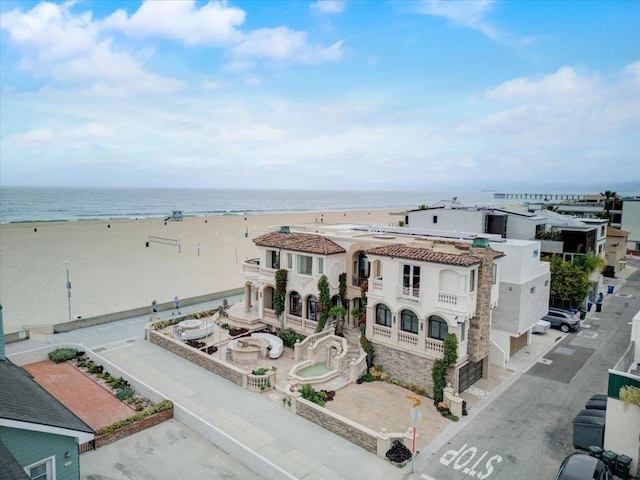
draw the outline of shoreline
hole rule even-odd
[[[44,326],[121,311],[150,306],[152,299],[159,303],[170,302],[174,296],[189,298],[238,288],[243,285],[241,273],[243,260],[259,256],[252,239],[282,225],[303,225],[344,223],[370,225],[397,224],[401,217],[392,214],[405,209],[385,210],[370,209],[276,214],[189,216],[180,221],[164,221],[158,218],[43,222],[28,222],[0,224],[0,302],[3,307],[4,331],[10,333],[22,330],[24,326]],[[179,240],[180,246],[155,243],[146,246],[150,235]],[[71,284],[71,298],[67,297],[66,282],[67,265]]]

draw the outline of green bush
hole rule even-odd
[[[61,363],[76,358],[77,350],[73,348],[59,348],[49,353],[48,355],[50,360],[56,363]]]
[[[314,389],[310,384],[304,384],[300,390],[302,397],[307,400],[317,404],[321,406],[325,405],[327,397],[326,393],[321,391],[319,392]]]
[[[269,370],[268,368],[262,367],[263,368],[259,368],[253,371],[252,372],[253,375],[260,376],[265,375]]]
[[[133,389],[129,388],[120,388],[116,393],[116,397],[122,401],[124,401],[132,397],[135,393]]]
[[[173,402],[169,400],[163,400],[163,401],[126,419],[124,419],[102,428],[96,432],[98,436],[112,433],[137,421],[141,420],[150,416],[173,408]]]
[[[291,328],[281,329],[278,333],[278,337],[282,339],[284,345],[290,348],[293,348],[295,344],[298,340],[301,341],[305,339],[306,337],[297,333],[296,331]]]
[[[369,372],[365,372],[361,377],[362,381],[365,382],[371,382],[375,381],[375,377],[370,373]]]

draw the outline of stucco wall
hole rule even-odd
[[[423,229],[445,231],[484,232],[484,218],[485,212],[473,210],[430,209],[432,210],[413,211],[409,213],[409,227]],[[433,216],[437,216],[437,223],[433,223]]]
[[[607,401],[607,412],[604,445],[605,449],[613,451],[619,455],[623,454],[633,459],[631,467],[632,476],[635,475],[639,460],[638,455],[640,447],[640,406],[629,405],[625,407],[624,403],[619,400],[609,397]]]
[[[640,200],[624,200],[623,202],[623,207],[621,223],[621,229],[630,233],[627,241],[627,248],[634,250],[640,249]]]
[[[545,285],[545,281],[549,279],[547,274],[520,285],[502,282],[500,285],[499,304],[493,311],[492,322],[492,329],[505,331],[512,335],[517,336],[529,329],[548,312],[549,284]],[[535,293],[530,293],[533,287]]]

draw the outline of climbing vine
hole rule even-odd
[[[457,338],[455,334],[448,334],[443,341],[443,358],[435,360],[432,369],[433,393],[434,403],[436,404],[443,401],[444,396],[443,391],[446,385],[446,374],[448,369],[456,363],[458,358],[457,347]]]
[[[286,292],[287,278],[287,269],[280,269],[276,271],[275,280],[276,278],[276,286],[274,294],[273,304],[274,312],[278,318],[284,312]]]

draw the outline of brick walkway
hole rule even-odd
[[[27,371],[33,376],[35,381],[67,407],[87,424],[96,430],[131,416],[137,412],[125,403],[120,401],[113,394],[68,363],[61,363],[57,364],[48,360],[24,366]]]

